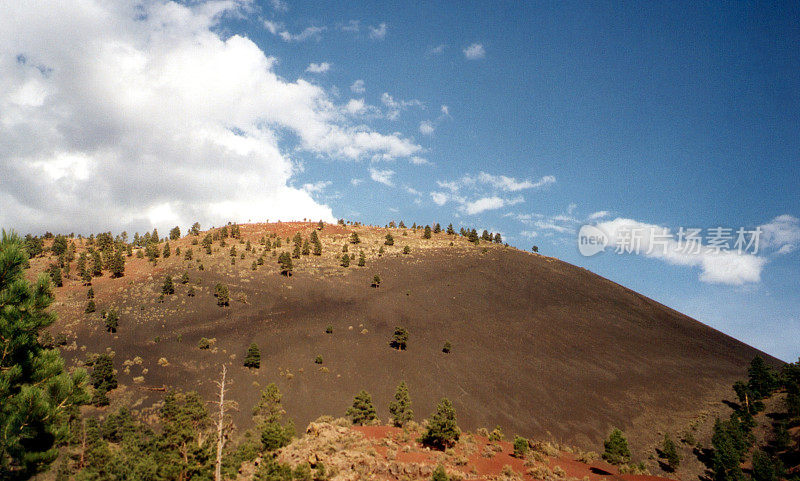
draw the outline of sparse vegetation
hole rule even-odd
[[[614,465],[626,464],[630,461],[631,455],[628,445],[627,440],[621,430],[614,428],[611,432],[608,439],[604,443],[604,448],[603,459]]]
[[[440,402],[435,413],[431,417],[428,421],[427,429],[422,438],[421,442],[426,445],[438,449],[443,450],[454,445],[459,439],[461,432],[456,423],[456,414],[451,402],[447,398],[443,398]]]
[[[392,338],[389,342],[390,346],[398,350],[405,350],[407,346],[408,338],[408,331],[404,328],[399,326],[395,328]]]
[[[217,300],[217,305],[221,307],[224,306],[228,306],[230,301],[229,296],[229,291],[227,285],[219,283],[215,285],[214,291],[214,295]]]
[[[261,356],[259,346],[255,343],[251,343],[247,351],[246,355],[244,359],[244,366],[248,368],[255,369],[260,368],[260,364]]]
[[[392,423],[398,427],[402,427],[407,423],[413,420],[413,411],[411,407],[411,402],[407,385],[403,380],[397,387],[394,399],[389,406],[389,411],[392,417]]]
[[[372,402],[371,395],[366,391],[362,389],[355,397],[352,405],[346,412],[346,416],[350,418],[353,424],[362,425],[367,424],[377,419],[376,411]]]

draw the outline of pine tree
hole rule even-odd
[[[175,226],[170,230],[169,234],[169,238],[172,240],[176,240],[180,239],[181,235],[180,228],[179,226]]]
[[[94,389],[94,394],[92,398],[92,403],[98,406],[103,406],[108,404],[107,392],[117,388],[117,379],[114,373],[114,369],[112,357],[108,354],[103,353],[97,356],[92,363],[93,369],[91,375],[91,382]]]
[[[311,249],[310,246],[308,239],[305,239],[303,243],[301,254],[306,256],[310,254]]]
[[[87,303],[87,305],[85,309],[85,313],[89,314],[90,313],[94,313],[96,310],[96,305],[94,300],[90,299]]]
[[[229,291],[227,286],[223,284],[219,283],[215,285],[214,295],[217,299],[217,305],[221,307],[229,305]]]
[[[409,246],[407,244],[405,247],[404,245],[403,251],[402,251],[404,255],[410,254],[411,250]]]
[[[451,345],[450,341],[446,341],[443,346],[442,351],[444,353],[450,353],[452,349],[452,345]]]
[[[293,249],[292,258],[298,259],[301,255],[301,245],[299,244],[295,244]]]
[[[372,403],[371,395],[366,391],[362,389],[355,397],[352,405],[346,412],[346,416],[350,418],[354,424],[363,425],[375,420],[377,417],[376,411]]]
[[[778,386],[778,380],[775,371],[766,363],[762,357],[757,355],[751,362],[748,370],[749,386],[753,393],[760,398],[764,398],[770,395]]]
[[[349,241],[352,244],[357,244],[361,242],[357,232],[352,232],[350,236]]]
[[[476,229],[473,229],[469,232],[468,237],[468,241],[472,243],[477,244],[479,243],[479,238]]]
[[[406,423],[413,420],[413,411],[411,408],[411,402],[407,386],[403,380],[398,386],[394,397],[395,399],[389,406],[389,411],[392,417],[392,421],[395,426],[400,427],[404,426]]]
[[[433,228],[433,233],[436,234],[440,233],[441,231],[441,227],[439,223],[435,223],[435,224]]]
[[[752,458],[752,477],[753,481],[776,481],[779,479],[775,464],[767,453],[758,448],[753,451]]]
[[[110,309],[106,314],[105,321],[105,325],[108,332],[114,333],[117,331],[119,320],[119,316],[116,310]]]
[[[319,230],[323,230],[324,226],[324,224],[322,220],[321,219],[318,223],[317,229]]]
[[[349,267],[350,263],[350,258],[346,253],[342,255],[340,264],[341,266],[346,268]]]
[[[167,241],[164,246],[162,253],[162,257],[166,259],[170,257],[171,255],[171,250],[169,242]]]
[[[260,350],[257,344],[251,343],[248,349],[244,362],[245,367],[257,369],[260,368],[260,358],[261,360]]]
[[[680,463],[680,456],[678,452],[676,444],[672,440],[669,435],[670,434],[665,434],[660,455],[666,460],[667,465],[671,471],[675,471]]]
[[[365,264],[366,260],[365,255],[363,251],[360,251],[358,262],[357,266],[358,265],[360,267],[365,267]]]
[[[87,299],[93,299],[94,297],[94,291],[92,287],[90,287],[87,292]]]
[[[432,234],[431,229],[429,225],[426,225],[424,230],[423,237],[425,239],[430,239]]]
[[[287,276],[291,276],[293,267],[292,262],[291,256],[286,252],[282,252],[279,257],[278,260],[281,270],[281,274]]]
[[[213,458],[211,452],[214,437],[211,431],[212,424],[205,404],[196,392],[169,391],[165,396],[160,412],[162,427],[162,433],[158,440],[159,454],[159,474],[162,479],[186,480],[191,479],[207,479],[211,476]]]
[[[608,439],[604,443],[604,448],[603,459],[614,465],[624,464],[630,461],[631,454],[625,437],[621,430],[614,428],[611,432]]]
[[[404,328],[399,326],[395,328],[392,338],[389,343],[391,347],[400,350],[405,350],[407,346],[408,336],[408,331]]]
[[[438,449],[443,450],[454,445],[458,440],[460,436],[460,430],[457,425],[456,420],[456,414],[452,404],[448,399],[443,398],[437,407],[437,411],[431,417],[428,421],[426,432],[422,435],[422,444]]]
[[[172,278],[170,275],[167,275],[162,286],[162,293],[165,295],[170,295],[174,294],[174,286]]]
[[[498,244],[501,244],[502,242],[502,238],[500,233],[495,233],[494,238],[494,242]]]
[[[95,277],[102,275],[103,267],[101,256],[99,252],[94,249],[91,254],[93,262],[91,275]]]
[[[61,269],[58,264],[52,264],[48,270],[52,283],[56,287],[62,287],[63,285],[62,273]]]
[[[189,278],[188,272],[184,272],[180,279],[181,284],[185,284],[184,285],[188,283],[190,279]]]
[[[118,278],[124,276],[125,264],[125,260],[122,254],[122,250],[117,250],[113,255],[111,261],[110,268],[113,278]]]
[[[371,287],[375,288],[379,288],[381,283],[381,279],[380,276],[376,274],[373,278],[373,283],[372,281]]]
[[[384,244],[388,246],[390,246],[394,245],[394,240],[392,235],[390,234],[392,233],[387,233],[385,237],[385,241]]]
[[[0,309],[0,380],[0,463],[0,479],[27,479],[47,469],[58,455],[57,445],[63,441],[71,414],[77,406],[89,400],[84,387],[88,379],[84,370],[76,370],[72,375],[64,372],[64,362],[58,350],[47,350],[39,342],[39,333],[54,322],[55,316],[47,310],[53,299],[50,281],[46,275],[40,277],[32,284],[26,280],[24,268],[27,262],[27,252],[18,236],[2,232],[0,239],[0,297],[4,308]]]
[[[448,225],[446,232],[449,235],[454,235],[455,233],[452,223]]]

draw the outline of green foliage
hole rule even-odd
[[[757,355],[751,362],[748,371],[748,385],[753,394],[760,399],[767,397],[778,387],[778,380],[777,375],[774,370],[767,364],[762,357]]]
[[[93,313],[96,311],[96,307],[94,299],[90,299],[87,303],[85,310],[85,313],[90,314],[88,313]]]
[[[165,396],[160,412],[162,424],[162,432],[157,446],[163,452],[159,457],[159,469],[162,479],[209,479],[213,467],[211,455],[213,437],[210,432],[212,424],[205,404],[196,392],[169,391]]]
[[[60,266],[57,264],[53,264],[48,268],[48,273],[51,279],[52,283],[55,287],[62,287],[63,285],[62,272]]]
[[[171,295],[175,293],[172,277],[169,275],[167,275],[162,286],[162,294],[167,295]]]
[[[742,457],[751,442],[751,439],[739,417],[734,413],[728,421],[715,420],[712,438],[713,456],[712,463],[713,477],[714,481],[739,481],[745,479],[740,466]]]
[[[385,240],[384,245],[389,246],[393,246],[394,244],[394,240],[392,235],[390,234],[392,233],[387,233],[385,237]]]
[[[443,346],[442,351],[444,353],[450,353],[452,349],[452,344],[449,342],[451,341],[446,341]]]
[[[350,258],[347,254],[343,254],[341,258],[341,262],[340,263],[341,267],[345,267],[345,268],[349,267],[350,263]]]
[[[119,315],[115,309],[111,309],[106,313],[105,320],[105,326],[108,332],[115,333],[117,330],[119,322]]]
[[[244,365],[245,367],[257,369],[260,368],[260,362],[261,356],[259,346],[255,343],[251,343],[246,354],[244,361]]]
[[[287,276],[291,276],[293,268],[291,256],[286,252],[282,252],[278,258],[278,262],[281,270],[281,274]]]
[[[614,428],[611,432],[608,439],[604,443],[604,448],[603,459],[614,465],[626,464],[630,461],[631,455],[626,438],[621,430]]]
[[[402,253],[408,255],[406,254],[410,254],[411,250],[409,246],[407,245],[405,246],[404,247]]]
[[[328,334],[332,334],[333,332],[333,327],[332,325],[328,325],[326,328],[325,332]]]
[[[456,420],[456,414],[452,404],[448,399],[443,398],[437,407],[437,410],[428,421],[427,429],[422,437],[421,442],[426,445],[434,448],[443,450],[454,445],[458,440],[460,436],[460,430],[457,425]]]
[[[752,456],[752,477],[753,481],[777,481],[779,474],[774,462],[767,453],[760,449],[754,449]]]
[[[376,411],[372,402],[371,395],[366,391],[362,389],[355,397],[352,405],[346,412],[346,416],[350,418],[354,424],[363,425],[375,420],[377,417]]]
[[[109,354],[104,353],[97,356],[92,363],[91,383],[94,388],[94,394],[92,398],[92,403],[99,406],[108,405],[108,400],[106,396],[107,392],[111,390],[116,389],[118,384],[116,376],[114,372],[113,359]]]
[[[171,255],[171,250],[169,242],[165,242],[165,244],[162,253],[163,258],[169,258]]]
[[[526,438],[519,436],[515,436],[513,444],[513,452],[515,457],[520,458],[524,458],[529,450],[529,442]]]
[[[358,267],[364,267],[365,265],[366,259],[365,255],[363,251],[361,251],[359,255],[358,263]]]
[[[306,256],[310,254],[311,248],[308,239],[305,239],[302,246],[301,254]]]
[[[190,279],[189,278],[188,272],[183,272],[185,273],[181,276],[180,281],[181,284],[186,284],[188,283]]]
[[[456,234],[452,224],[453,223],[449,224],[446,230],[446,232],[448,235],[452,235]]]
[[[413,411],[411,408],[411,402],[407,385],[406,385],[404,381],[398,385],[394,398],[396,399],[389,404],[389,411],[392,417],[392,421],[395,426],[400,427],[404,426],[406,423],[413,420]]]
[[[221,307],[229,305],[229,291],[227,285],[219,283],[215,285],[214,294],[217,300],[217,305]]]
[[[281,448],[289,444],[295,433],[293,425],[290,421],[286,427],[277,422],[268,422],[262,426],[260,439],[264,450],[269,451],[273,451]]]
[[[210,349],[211,345],[211,341],[207,338],[206,337],[202,337],[198,342],[198,348],[202,350],[206,350]]]
[[[322,355],[317,355],[314,361],[316,365],[317,364],[323,364],[323,359]]]
[[[376,274],[373,278],[373,280],[371,286],[372,287],[376,288],[380,287],[381,281],[381,280],[380,276]]]
[[[426,225],[424,231],[423,235],[423,239],[430,239],[431,237],[432,232],[430,226]]]
[[[400,350],[405,350],[407,346],[408,338],[408,332],[404,327],[396,326],[392,338],[389,343],[391,347]]]
[[[116,250],[111,259],[110,266],[111,274],[113,278],[118,278],[124,276],[125,266],[125,260],[121,250]]]
[[[352,244],[357,244],[361,242],[357,232],[352,232],[350,236],[349,241]]]
[[[253,417],[256,425],[261,434],[260,437],[263,448],[268,451],[272,451],[288,445],[295,433],[294,424],[290,421],[285,425],[281,425],[281,420],[285,412],[282,407],[281,400],[282,396],[275,383],[271,383],[262,390],[260,400],[253,410]]]
[[[53,299],[50,281],[47,276],[40,276],[32,285],[25,277],[24,271],[29,254],[17,235],[3,232],[0,241],[0,345],[0,413],[0,479],[27,479],[47,469],[58,455],[57,447],[67,437],[70,418],[76,413],[76,407],[88,400],[85,388],[87,377],[85,371],[77,370],[72,374],[66,373],[59,351],[44,349],[39,340],[39,333],[54,322],[55,316],[47,310]]]
[[[179,226],[175,226],[170,230],[169,235],[170,240],[176,240],[180,239],[181,235],[180,229]]]
[[[665,434],[665,436],[662,445],[660,456],[665,460],[667,465],[671,471],[675,471],[678,467],[681,459],[674,441],[670,438],[669,434]]]
[[[432,473],[431,477],[431,481],[449,481],[450,479],[446,472],[445,468],[441,465],[437,465],[437,466]]]
[[[504,440],[505,436],[500,426],[498,424],[491,432],[488,436],[488,440],[491,442],[500,442]]]

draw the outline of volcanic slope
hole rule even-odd
[[[388,419],[388,405],[400,380],[408,383],[417,420],[428,416],[442,396],[453,400],[462,428],[501,426],[507,433],[560,441],[597,449],[613,425],[625,430],[634,447],[654,444],[667,432],[680,433],[719,400],[730,397],[730,385],[745,376],[747,364],[759,351],[673,310],[595,274],[556,259],[484,241],[476,246],[463,237],[442,232],[423,240],[423,230],[327,224],[318,232],[323,248],[322,256],[300,255],[291,276],[280,275],[276,252],[293,251],[287,239],[299,232],[304,239],[316,229],[317,223],[242,224],[240,239],[215,240],[209,255],[200,244],[206,233],[170,241],[171,256],[152,263],[135,255],[127,258],[125,276],[113,279],[107,274],[92,280],[98,312],[85,314],[88,288],[73,274],[56,292],[58,320],[51,331],[68,336],[63,355],[78,366],[92,353],[112,351],[121,387],[110,393],[112,405],[125,403],[146,411],[170,388],[197,390],[210,401],[223,362],[232,382],[229,396],[242,406],[234,420],[243,430],[249,427],[249,415],[262,387],[274,381],[284,395],[284,407],[300,429],[321,414],[342,415],[359,389],[370,391],[381,419]],[[261,369],[245,369],[242,361],[251,342],[261,347]],[[107,333],[99,312],[114,308],[121,314],[117,333]],[[405,351],[388,346],[396,325],[406,328],[410,336]],[[213,291],[218,282],[229,287],[231,305],[219,307]],[[159,298],[166,275],[175,276],[175,293]],[[52,260],[45,256],[33,259],[31,273],[44,270]],[[347,268],[339,266],[344,245],[355,257]],[[265,251],[264,237],[272,244],[281,237],[282,247]],[[201,337],[212,341],[209,350],[197,347]],[[75,239],[78,253],[87,247],[86,240]],[[395,237],[393,246],[384,246],[387,231]],[[356,266],[362,250],[367,258],[365,267]],[[358,232],[361,243],[350,244],[351,232]],[[380,287],[370,287],[376,274],[381,278]],[[441,349],[448,340],[453,347],[448,354]],[[186,260],[186,250],[192,249],[192,260]],[[187,285],[178,279],[188,272]]]

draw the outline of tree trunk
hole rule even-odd
[[[221,469],[222,463],[222,455],[224,440],[224,419],[225,411],[224,402],[226,373],[226,366],[223,365],[221,382],[219,384],[220,388],[219,399],[219,417],[217,425],[217,448],[215,474],[215,481],[222,481]]]

